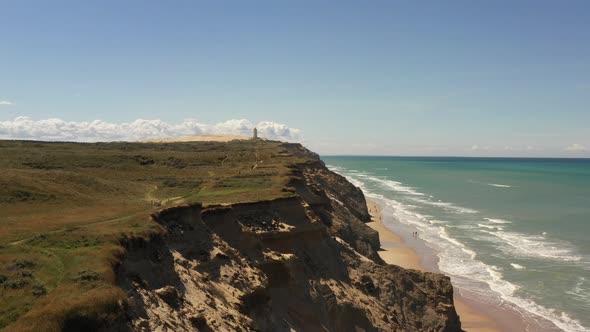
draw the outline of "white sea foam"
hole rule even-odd
[[[500,268],[488,265],[476,259],[475,252],[449,235],[444,228],[439,228],[438,237],[423,236],[429,243],[437,252],[439,259],[439,268],[445,273],[451,276],[455,286],[476,292],[488,298],[498,297],[500,301],[509,303],[519,308],[521,312],[525,312],[532,316],[537,316],[548,320],[565,331],[577,332],[588,331],[581,324],[564,313],[542,306],[531,300],[520,297],[515,294],[519,287],[503,278]],[[492,293],[490,293],[473,283],[474,281],[487,284]],[[511,265],[515,268],[520,265]],[[426,234],[425,229],[421,232]]]
[[[511,266],[515,269],[519,270],[526,269],[524,266],[514,263],[510,263]]]
[[[334,172],[339,173],[343,172],[345,170],[344,168],[332,165],[326,164],[326,167],[330,170]]]
[[[446,230],[445,227],[439,227],[439,236],[444,239],[458,247],[461,251],[469,256],[472,260],[476,258],[477,255],[475,251],[469,249],[463,244],[450,236],[449,235]]]
[[[489,221],[490,222],[497,224],[509,224],[513,222],[501,219],[485,218],[484,219]]]
[[[471,225],[446,225],[447,228],[467,229],[474,229],[479,227],[472,225]]]
[[[361,181],[358,178],[376,183],[385,189],[391,189],[396,192],[409,195],[411,199],[412,199],[419,203],[443,208],[454,212],[471,214],[478,213],[478,211],[473,209],[458,206],[448,202],[436,201],[431,200],[433,196],[422,193],[416,190],[415,188],[407,186],[400,182],[392,180],[377,177],[364,173],[357,173],[351,174],[348,170],[340,169],[337,167],[329,166],[331,169],[340,171],[347,179],[357,187],[362,187],[357,184]],[[429,197],[427,200],[420,197]]]
[[[539,305],[532,300],[520,297],[515,294],[519,287],[503,278],[502,269],[495,266],[488,265],[478,260],[476,252],[471,249],[448,233],[445,226],[428,216],[415,212],[416,208],[388,198],[383,195],[372,193],[366,190],[365,181],[375,181],[366,175],[358,178],[359,173],[346,175],[350,182],[361,188],[367,196],[379,200],[386,205],[396,219],[419,230],[423,240],[436,251],[439,261],[440,270],[451,277],[454,285],[483,295],[484,298],[493,299],[516,306],[521,313],[536,317],[541,317],[551,322],[562,330],[570,332],[586,332],[589,330],[565,313]],[[513,241],[508,245],[521,254],[533,255],[534,251],[538,251],[537,256],[548,258],[566,259],[571,258],[578,259],[578,256],[572,256],[571,252],[540,241],[543,237],[525,237],[527,241],[518,242],[522,234],[506,232],[500,229],[493,231],[481,230],[491,235],[490,239],[506,241]],[[477,213],[477,211],[455,206],[449,203],[426,200],[416,197],[412,197],[418,202],[441,207],[463,213]],[[510,224],[508,220],[486,218],[491,224]],[[571,289],[574,293],[583,291],[582,284],[577,288]],[[395,190],[414,196],[405,187],[401,190]],[[516,268],[521,265],[511,263],[512,267]],[[482,288],[481,283],[485,284],[490,288]]]
[[[585,277],[579,277],[574,286],[571,290],[565,292],[570,295],[571,295],[578,300],[582,302],[587,303],[590,308],[590,289],[586,288],[589,286]]]
[[[587,329],[581,325],[578,321],[573,319],[563,312],[560,313],[556,310],[547,308],[538,304],[531,300],[522,298],[514,295],[516,291],[519,287],[503,279],[503,275],[497,267],[493,266],[486,266],[486,269],[491,278],[488,283],[491,289],[500,294],[501,299],[518,307],[523,309],[530,314],[544,318],[550,321],[558,327],[566,331],[575,332],[587,332]]]
[[[382,187],[386,189],[391,189],[397,192],[401,192],[406,194],[418,196],[424,196],[424,194],[417,191],[414,188],[406,186],[399,182],[391,180],[380,178],[373,176],[365,174],[356,174],[360,177],[378,183]]]
[[[478,211],[476,210],[463,207],[452,204],[452,203],[437,201],[428,200],[419,198],[411,198],[415,201],[423,204],[440,207],[446,210],[448,210],[460,213],[473,214],[478,213]]]
[[[510,185],[498,184],[492,183],[488,183],[489,186],[504,188],[508,188],[512,187]]]
[[[484,224],[480,224],[478,223],[477,225],[482,228],[484,228],[494,230],[503,230],[503,227],[499,226],[489,225]]]
[[[514,254],[521,256],[548,259],[552,259],[560,261],[578,261],[583,260],[581,256],[577,255],[573,252],[569,243],[563,242],[558,243],[546,240],[543,236],[529,235],[514,232],[502,231],[490,232],[484,231],[502,240],[500,248]],[[505,246],[506,244],[510,246]]]

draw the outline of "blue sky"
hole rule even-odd
[[[0,0],[0,133],[4,138],[22,136],[34,138],[48,119],[58,119],[72,128],[98,119],[111,128],[124,128],[138,119],[158,120],[174,130],[190,119],[213,129],[231,119],[247,119],[239,124],[243,130],[264,120],[283,125],[288,140],[292,127],[301,130],[293,137],[322,154],[553,156],[590,156],[590,1],[192,1],[60,1]]]

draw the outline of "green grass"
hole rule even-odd
[[[306,160],[287,153],[280,142],[258,141],[162,143],[96,143],[92,144],[15,141],[0,141],[0,306],[0,327],[13,331],[60,329],[68,318],[81,315],[95,319],[108,319],[117,315],[118,306],[127,296],[115,286],[114,266],[123,252],[120,242],[123,238],[152,236],[162,231],[158,225],[150,220],[149,215],[161,208],[184,203],[223,204],[264,200],[295,195],[287,185],[292,176],[291,166]]]

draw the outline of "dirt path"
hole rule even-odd
[[[138,210],[133,212],[129,215],[121,217],[112,217],[102,220],[98,220],[83,224],[72,226],[65,227],[56,229],[41,233],[29,236],[25,238],[7,243],[7,245],[18,245],[36,237],[39,234],[53,234],[73,230],[79,228],[87,227],[99,224],[103,224],[121,221],[137,216],[141,214],[149,213],[156,210],[155,207],[157,206],[151,206],[143,210]],[[161,208],[167,205],[184,199],[184,196],[171,197],[163,198],[157,198],[152,194],[159,188],[156,186],[147,191],[144,199],[149,202],[162,202],[160,206],[156,207]]]
[[[29,240],[34,238],[40,234],[53,234],[61,232],[69,231],[74,229],[86,227],[98,224],[113,222],[119,221],[131,218],[136,216],[140,213],[145,213],[145,209],[144,211],[134,213],[125,217],[111,218],[104,220],[95,221],[84,224],[74,226],[70,226],[57,229],[41,233],[36,234],[22,239],[7,243],[9,245],[16,245],[21,244]]]

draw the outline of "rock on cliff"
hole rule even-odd
[[[139,331],[190,330],[215,331],[461,331],[460,323],[453,304],[453,291],[449,278],[441,274],[425,273],[384,264],[376,253],[380,246],[377,234],[363,223],[370,220],[363,193],[344,178],[328,170],[316,155],[298,145],[284,145],[289,152],[305,157],[307,161],[293,166],[293,179],[290,184],[298,194],[294,197],[251,203],[206,207],[191,205],[168,208],[151,217],[167,230],[165,235],[146,240],[131,240],[126,244],[127,254],[118,271],[118,284],[130,294],[126,314],[129,323],[124,327]]]

